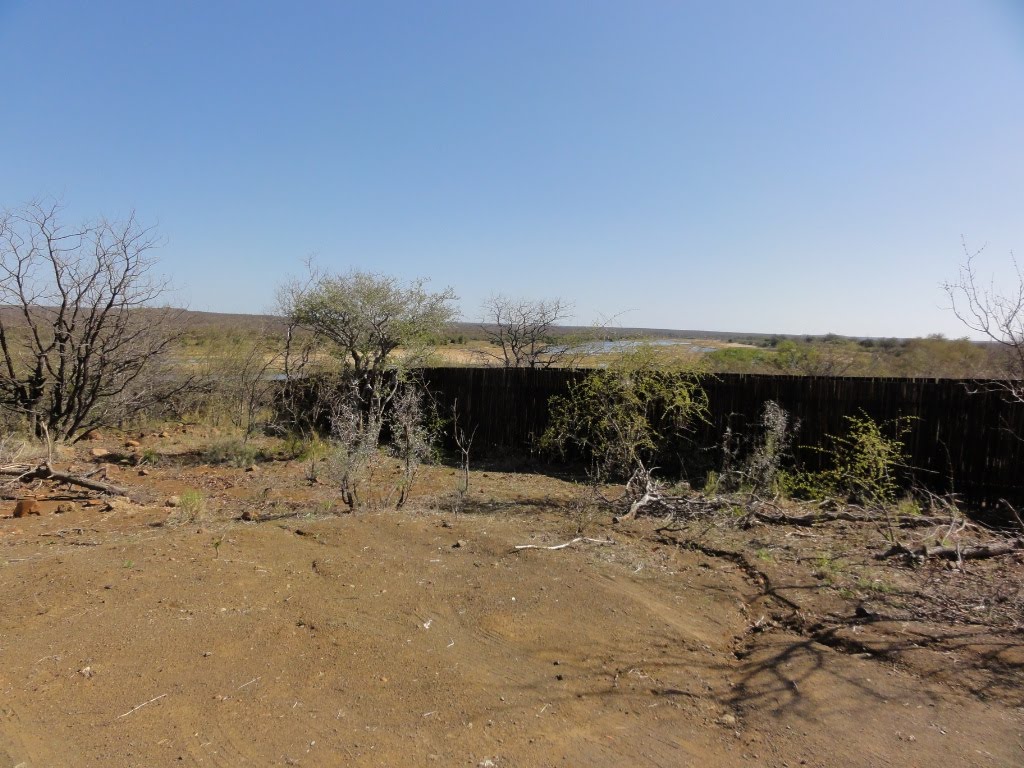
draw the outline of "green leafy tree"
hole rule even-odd
[[[387,371],[420,366],[428,355],[432,340],[442,333],[457,315],[454,305],[456,297],[451,288],[435,292],[427,290],[427,281],[422,279],[404,282],[395,277],[376,273],[353,270],[342,274],[325,274],[313,272],[306,281],[289,283],[279,291],[279,305],[293,326],[306,329],[352,373],[363,410],[380,418],[384,407],[397,390],[393,377],[389,384]]]

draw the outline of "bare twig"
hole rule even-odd
[[[516,551],[528,549],[557,550],[563,549],[575,544],[582,542],[593,543],[603,545],[613,545],[616,541],[609,539],[598,539],[586,537],[577,537],[562,544],[551,546],[533,545],[529,544],[525,545],[517,545],[513,548]]]
[[[167,693],[164,693],[138,705],[130,710],[117,717],[116,719],[120,719],[125,717],[144,707],[161,699],[167,696]]]

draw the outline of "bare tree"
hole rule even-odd
[[[977,258],[983,249],[972,252],[962,240],[964,256],[957,281],[943,285],[951,303],[951,309],[966,327],[985,336],[1003,350],[1003,375],[1007,378],[1001,387],[1015,400],[1024,402],[1024,273],[1011,251],[1011,259],[1016,277],[1016,284],[996,287],[994,279],[985,282],[978,277]]]
[[[486,354],[506,367],[548,368],[565,364],[576,354],[572,338],[556,339],[554,335],[555,327],[571,316],[572,305],[562,299],[534,300],[510,298],[502,295],[493,295],[483,303],[483,322],[480,327],[498,351]]]
[[[99,426],[116,423],[167,398],[188,384],[187,377],[173,376],[164,368],[172,344],[182,331],[178,310],[154,307],[167,292],[167,282],[152,275],[154,263],[151,253],[158,243],[155,231],[140,224],[133,213],[124,221],[99,220],[72,227],[62,223],[59,203],[35,201],[21,209],[0,213],[0,407],[26,416],[36,434],[49,433],[54,439],[75,440]]]
[[[393,449],[402,466],[402,474],[398,484],[398,497],[396,508],[402,508],[410,496],[420,466],[434,457],[440,422],[433,400],[429,398],[423,383],[412,377],[403,382],[393,401],[389,422]]]

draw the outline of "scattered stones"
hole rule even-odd
[[[111,452],[104,448],[92,448],[90,451],[91,456],[95,458],[103,458],[109,456]]]
[[[14,518],[20,518],[32,515],[40,516],[40,510],[37,499],[29,497],[17,501],[14,508],[13,515]]]

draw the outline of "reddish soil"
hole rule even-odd
[[[937,602],[970,600],[941,580],[1021,583],[1024,566],[1012,559],[975,565],[969,573],[881,566],[853,554],[850,531],[698,529],[665,534],[650,520],[619,527],[594,522],[585,535],[615,540],[611,546],[584,542],[559,550],[515,550],[516,544],[559,544],[574,537],[576,522],[566,510],[575,488],[552,477],[475,471],[468,514],[453,515],[438,499],[455,485],[452,469],[428,471],[417,508],[340,514],[327,485],[308,485],[300,462],[262,462],[255,471],[198,465],[172,440],[143,439],[166,455],[146,474],[112,464],[106,477],[131,487],[136,503],[86,507],[77,492],[40,488],[41,517],[0,519],[0,768],[48,766],[281,765],[328,766],[460,765],[469,766],[1019,766],[1024,764],[1024,636],[996,604],[978,623],[942,619],[943,606],[915,622],[916,599],[934,587]],[[192,523],[162,501],[191,488],[204,492],[206,509]],[[236,520],[247,508],[258,523]],[[76,459],[83,467],[90,452],[83,446]]]

